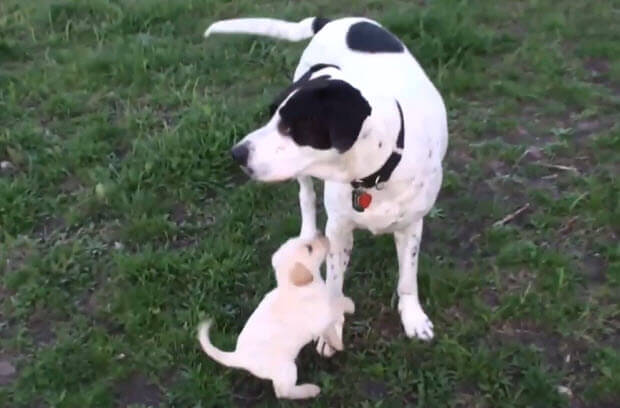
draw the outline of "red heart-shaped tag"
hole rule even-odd
[[[359,206],[364,209],[368,208],[370,205],[372,201],[372,197],[369,193],[365,192],[363,192],[359,195],[358,200]]]
[[[372,196],[368,193],[364,191],[360,190],[353,190],[352,195],[352,205],[355,210],[359,212],[363,212],[367,208],[370,206],[372,200]]]

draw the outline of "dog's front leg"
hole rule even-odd
[[[344,274],[348,265],[353,244],[353,225],[349,222],[336,221],[329,216],[326,227],[326,235],[330,242],[330,249],[327,256],[326,264],[327,268],[326,275],[326,283],[330,296],[337,299],[343,296],[342,291]],[[326,357],[332,356],[336,351],[323,336],[318,339],[317,348],[318,353]],[[342,333],[345,315],[341,314],[335,326],[336,335],[340,341],[336,343],[342,343]]]
[[[316,195],[314,189],[312,178],[309,176],[302,176],[297,179],[300,187],[299,192],[299,200],[301,212],[301,229],[300,236],[304,238],[312,238],[317,235],[316,218]]]
[[[399,310],[401,315],[401,319],[407,336],[419,338],[423,340],[429,340],[433,338],[433,325],[423,310],[420,304],[418,294],[417,276],[418,264],[418,255],[422,233],[423,225],[422,219],[412,223],[408,228],[394,233],[396,247],[397,251],[399,268],[398,292],[399,298]]]

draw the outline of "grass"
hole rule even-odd
[[[443,93],[449,110],[451,136],[442,195],[426,224],[421,260],[420,286],[425,308],[435,324],[436,338],[430,345],[404,338],[395,306],[396,260],[392,239],[359,232],[344,289],[358,305],[344,332],[347,350],[329,361],[319,358],[309,346],[300,356],[300,378],[321,384],[323,393],[307,406],[419,407],[615,407],[620,396],[620,315],[618,307],[620,276],[620,184],[620,32],[616,21],[620,11],[614,1],[396,1],[356,0],[347,4],[320,0],[313,2],[184,0],[2,1],[0,9],[0,195],[0,407],[82,407],[155,406],[184,407],[273,406],[276,402],[269,384],[214,364],[199,350],[195,335],[196,324],[207,315],[215,317],[214,343],[231,348],[243,323],[274,281],[267,259],[282,241],[299,231],[296,184],[264,185],[246,183],[228,157],[228,147],[266,119],[267,101],[288,82],[303,45],[246,37],[217,37],[206,43],[200,35],[211,21],[228,17],[257,15],[299,19],[311,15],[368,15],[381,21],[405,41]],[[529,208],[508,223],[493,224],[527,204]]]

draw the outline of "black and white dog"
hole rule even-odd
[[[255,180],[273,182],[296,178],[300,186],[299,198],[302,218],[301,235],[308,237],[317,234],[315,199],[312,176],[325,181],[324,202],[328,216],[326,234],[332,245],[327,261],[327,284],[332,295],[342,296],[343,278],[353,244],[353,229],[365,228],[376,234],[393,232],[398,256],[399,277],[398,281],[399,309],[407,336],[428,340],[433,337],[433,325],[420,305],[417,284],[418,256],[424,217],[433,207],[442,183],[442,162],[448,143],[447,117],[443,99],[416,60],[401,41],[375,21],[363,18],[344,18],[331,21],[323,18],[307,18],[297,23],[265,18],[247,18],[218,21],[206,29],[205,36],[217,33],[247,33],[294,41],[313,38],[305,49],[294,74],[294,82],[274,101],[271,118],[267,124],[250,133],[231,150],[234,160]],[[317,349],[324,355],[329,356],[335,352],[320,338]],[[342,336],[342,320],[336,330]]]

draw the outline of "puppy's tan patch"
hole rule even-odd
[[[300,263],[296,262],[293,267],[290,273],[290,278],[292,283],[296,286],[304,286],[311,283],[313,280],[313,276],[311,272],[307,267]]]

